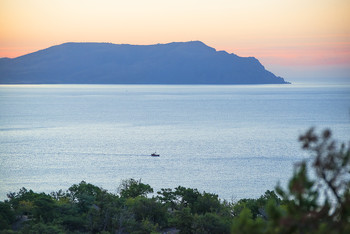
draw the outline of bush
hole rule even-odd
[[[15,216],[14,212],[11,208],[10,204],[7,202],[0,202],[0,230],[10,229],[12,224],[15,220]]]

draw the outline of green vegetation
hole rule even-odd
[[[150,185],[141,182],[133,179],[126,180],[121,183],[118,194],[109,193],[108,191],[84,181],[73,185],[66,191],[61,190],[50,194],[38,193],[22,188],[17,193],[8,193],[8,199],[0,203],[0,233],[156,233],[176,230],[182,233],[325,233],[350,233],[350,146],[344,144],[338,145],[331,137],[331,133],[328,129],[318,135],[311,129],[300,137],[303,149],[310,151],[311,156],[309,160],[301,162],[295,169],[293,177],[290,179],[287,190],[277,186],[275,191],[267,191],[257,199],[242,199],[236,202],[230,202],[219,200],[218,195],[199,191],[195,189],[180,186],[174,189],[161,189],[156,196],[147,197],[154,192]],[[309,175],[310,168],[315,173],[312,180]]]

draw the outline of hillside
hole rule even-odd
[[[262,64],[254,57],[242,57],[212,48],[199,41],[177,42],[167,44],[145,45],[137,45],[102,43],[65,43],[12,59],[6,58],[0,59],[0,83],[5,84],[279,84],[288,83],[281,78],[266,70]]]

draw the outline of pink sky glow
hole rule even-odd
[[[284,1],[274,0],[257,0],[243,1],[221,0],[216,1],[206,0],[179,0],[175,1],[153,0],[145,1],[141,0],[127,1],[103,0],[1,0],[0,5],[0,57],[16,57],[55,45],[67,42],[109,42],[117,44],[151,44],[198,40],[218,50],[224,50],[244,57],[253,56],[260,60],[263,65],[274,73],[279,73],[287,79],[300,78],[314,78],[327,77],[350,78],[350,46],[350,0],[288,0]]]

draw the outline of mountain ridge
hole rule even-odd
[[[217,51],[200,41],[192,41],[188,42],[174,42],[165,44],[141,45],[83,42],[68,42],[14,58],[0,58],[0,83],[5,84],[284,84],[288,83],[281,78],[266,70],[264,66],[254,57],[241,57],[235,54],[230,54],[225,51]]]

